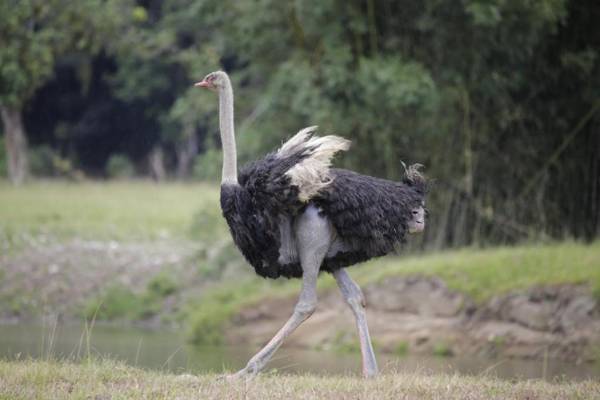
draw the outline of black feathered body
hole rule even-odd
[[[322,263],[321,270],[329,272],[390,253],[405,240],[412,209],[423,204],[426,190],[424,180],[404,179],[401,183],[363,175],[343,169],[330,169],[329,174],[332,181],[307,202],[299,200],[299,190],[285,173],[305,157],[304,153],[297,153],[285,158],[278,157],[274,152],[261,160],[250,164],[241,170],[238,185],[225,184],[221,186],[221,206],[235,243],[247,260],[255,269],[258,275],[270,278],[302,276],[302,269],[297,258],[281,262],[280,251],[282,245],[280,230],[282,218],[294,219],[310,204],[315,205],[334,227],[336,234],[337,251],[330,251]]]

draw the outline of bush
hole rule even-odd
[[[130,178],[134,176],[134,167],[132,163],[129,158],[123,155],[117,154],[110,157],[107,163],[106,170],[108,177],[113,178]]]
[[[454,355],[454,354],[453,350],[449,347],[449,345],[443,342],[439,342],[434,345],[433,350],[433,355],[440,357],[449,357]]]
[[[52,148],[46,145],[41,145],[30,149],[28,153],[30,171],[32,175],[43,177],[54,176],[56,173],[58,164],[60,164],[58,155],[57,155]],[[68,163],[67,169],[70,169],[70,163]]]
[[[73,163],[68,158],[63,158],[53,149],[47,145],[41,145],[29,149],[28,154],[30,171],[33,176],[42,177],[58,176],[65,177],[76,180],[82,180],[84,176],[83,172],[74,168]]]
[[[227,283],[207,291],[203,295],[199,302],[193,302],[188,305],[187,315],[188,327],[187,337],[190,342],[196,345],[218,345],[222,344],[224,336],[224,329],[230,322],[232,317],[241,310],[242,307],[247,307],[260,298],[264,290],[264,283],[256,281],[247,281],[245,282]]]
[[[147,288],[147,295],[153,299],[158,298],[163,298],[175,293],[177,289],[177,285],[169,272],[163,271],[154,276],[149,282]]]
[[[163,306],[163,302],[166,297],[175,293],[178,287],[168,271],[162,271],[155,275],[148,283],[144,292],[136,294],[130,289],[120,284],[115,284],[110,286],[101,294],[89,301],[84,306],[82,313],[86,319],[109,320],[127,319],[134,320],[147,319],[160,312]]]
[[[394,350],[394,354],[398,356],[405,356],[408,354],[409,350],[409,343],[406,341],[400,341],[396,346]]]
[[[122,285],[112,285],[103,294],[88,302],[84,307],[83,314],[86,319],[109,320],[124,318],[128,316],[139,314],[142,306],[141,299],[130,290]]]

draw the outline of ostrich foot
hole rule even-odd
[[[243,378],[247,380],[254,378],[263,369],[266,364],[268,360],[265,360],[261,363],[257,361],[250,360],[246,366],[233,374],[229,374],[223,375],[217,378],[217,380],[222,381],[226,381],[231,382],[239,380]]]
[[[219,382],[234,382],[239,381],[243,378],[249,379],[253,378],[256,374],[250,374],[244,369],[243,369],[234,373],[228,374],[226,374],[218,376],[216,380]]]
[[[363,364],[363,377],[366,378],[375,378],[379,374],[377,365],[374,363],[367,361],[367,362]]]
[[[240,381],[243,377],[247,380],[254,378],[256,374],[249,373],[246,369],[243,369],[236,372],[235,373],[222,375],[217,378],[217,381],[222,382],[235,382]]]
[[[257,376],[259,372],[262,368],[258,368],[258,364],[249,362],[247,366],[240,370],[234,373],[230,374],[223,375],[217,378],[220,381],[225,381],[232,382],[237,381],[243,378],[247,380],[251,379]]]

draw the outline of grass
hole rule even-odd
[[[584,284],[589,286],[593,293],[600,295],[600,240],[588,245],[574,242],[567,242],[539,245],[528,245],[482,249],[469,248],[453,251],[445,251],[434,254],[401,258],[384,258],[372,261],[360,268],[349,270],[359,283],[365,284],[380,281],[391,276],[421,275],[438,277],[445,281],[450,289],[466,294],[477,303],[482,303],[494,296],[542,285],[569,284]]]
[[[454,354],[452,350],[447,344],[443,342],[439,342],[434,345],[433,350],[433,355],[440,357],[449,357],[453,355]]]
[[[0,399],[170,399],[365,399],[470,399],[474,400],[511,399],[600,399],[600,382],[590,380],[579,382],[550,382],[531,380],[513,382],[482,376],[438,375],[393,372],[384,374],[374,379],[367,380],[354,376],[328,376],[263,374],[252,379],[230,382],[217,379],[218,375],[210,374],[194,376],[142,370],[109,360],[90,361],[79,364],[56,361],[0,361]]]
[[[409,350],[410,346],[408,341],[401,341],[395,346],[394,350],[394,354],[400,357],[406,356],[409,352]]]
[[[61,181],[33,181],[17,188],[5,181],[0,181],[0,239],[12,240],[16,236],[27,234],[33,235],[46,234],[62,237],[75,236],[94,239],[151,239],[159,237],[187,237],[194,229],[193,216],[210,220],[211,224],[210,237],[223,236],[227,233],[225,223],[215,223],[220,217],[218,186],[207,184],[162,183],[158,185],[148,181],[88,181],[76,183]]]
[[[290,280],[281,283],[270,281],[253,279],[236,282],[229,282],[219,285],[208,291],[197,301],[188,305],[188,310],[183,312],[186,316],[188,328],[187,336],[190,342],[199,345],[218,345],[223,343],[224,338],[223,333],[224,329],[231,320],[242,308],[258,302],[268,297],[282,297],[291,295],[295,287]]]
[[[371,261],[362,266],[349,268],[350,273],[362,286],[378,282],[393,276],[435,276],[444,280],[450,289],[466,294],[479,305],[494,296],[542,285],[567,284],[586,284],[596,294],[600,294],[600,240],[588,245],[572,242],[541,245],[530,245],[484,249],[471,248],[425,255],[404,257],[386,257]],[[189,329],[191,341],[200,344],[220,343],[223,330],[232,317],[245,307],[250,307],[268,298],[293,296],[300,291],[298,280],[271,281],[254,278],[249,281],[229,282],[205,294],[198,305],[190,310]],[[319,281],[320,292],[335,289],[335,282],[328,274],[324,274]],[[440,347],[435,354],[445,356],[449,349]]]
[[[163,271],[154,276],[148,283],[144,292],[138,294],[123,285],[115,284],[107,287],[102,294],[89,300],[85,305],[81,313],[87,320],[97,319],[100,320],[111,320],[124,319],[137,320],[147,318],[159,312],[162,307],[162,303],[166,297],[176,292],[178,288],[177,284],[170,275]]]

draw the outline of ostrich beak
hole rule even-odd
[[[210,83],[205,80],[203,80],[194,84],[195,87],[201,87],[206,88],[210,87]]]

